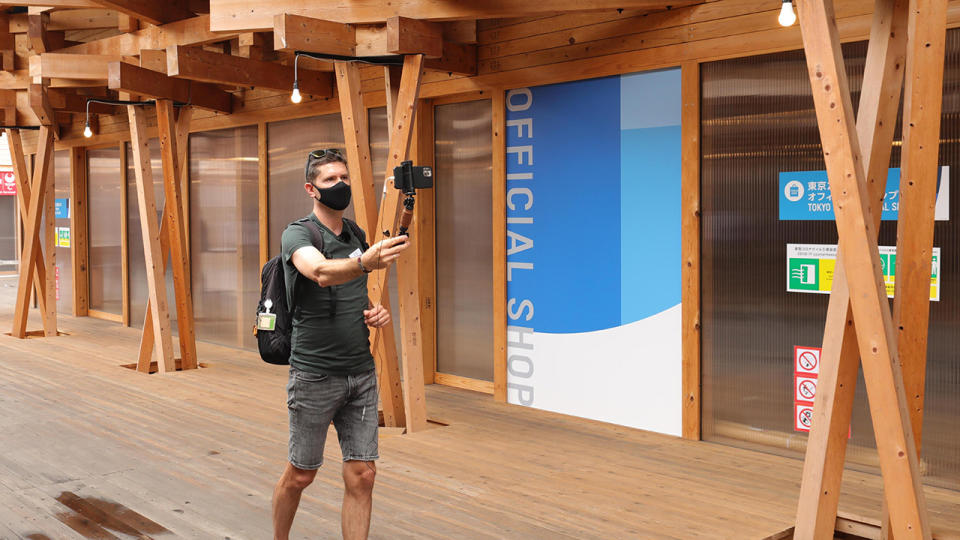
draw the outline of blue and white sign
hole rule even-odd
[[[673,69],[508,91],[507,98],[507,153],[508,401],[515,403],[679,436],[681,429],[681,104],[680,69]]]
[[[779,220],[834,220],[832,196],[826,170],[814,171],[781,172],[779,176]],[[901,172],[899,168],[890,168],[884,195],[882,221],[897,221],[900,198],[900,180]],[[943,166],[939,169],[935,215],[936,221],[949,221],[949,166]]]
[[[55,216],[56,219],[69,219],[69,198],[55,198],[54,204]]]

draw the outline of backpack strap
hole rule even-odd
[[[298,220],[289,225],[299,225],[307,229],[310,233],[312,245],[323,254],[324,248],[324,242],[322,232],[319,226],[309,216]],[[298,270],[295,274],[296,277],[292,296],[287,309],[292,313],[296,313],[297,304],[297,289],[303,276],[302,276]]]
[[[365,251],[370,247],[366,241],[366,237],[365,233],[359,226],[356,222],[348,218],[344,218],[344,221],[348,226],[353,234],[360,240],[361,244],[362,250]]]

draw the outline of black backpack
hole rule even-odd
[[[260,356],[267,363],[278,365],[288,365],[291,352],[292,321],[297,299],[296,288],[300,281],[301,274],[296,272],[297,280],[291,300],[291,305],[287,306],[287,299],[282,255],[277,255],[269,260],[262,268],[261,277],[261,295],[257,308],[257,314],[265,312],[265,301],[269,299],[272,303],[270,312],[276,315],[274,330],[270,331],[255,329]],[[310,218],[305,217],[290,224],[298,224],[309,229],[312,244],[326,257],[323,238],[320,227]],[[354,221],[344,218],[352,234],[359,238],[364,252],[369,247],[365,239],[365,234]]]

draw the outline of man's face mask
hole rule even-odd
[[[315,197],[316,200],[333,210],[340,211],[346,209],[350,202],[351,198],[351,189],[349,185],[341,181],[332,186],[327,188],[319,188],[314,184],[314,188],[320,197]]]

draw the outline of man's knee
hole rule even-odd
[[[282,482],[285,487],[302,490],[309,486],[315,478],[317,471],[315,470],[310,470],[300,469],[292,465],[288,465],[287,471],[285,473]]]
[[[346,489],[351,492],[364,493],[372,491],[374,485],[376,474],[376,469],[373,462],[357,461],[349,461],[344,463],[344,470],[343,472]]]

